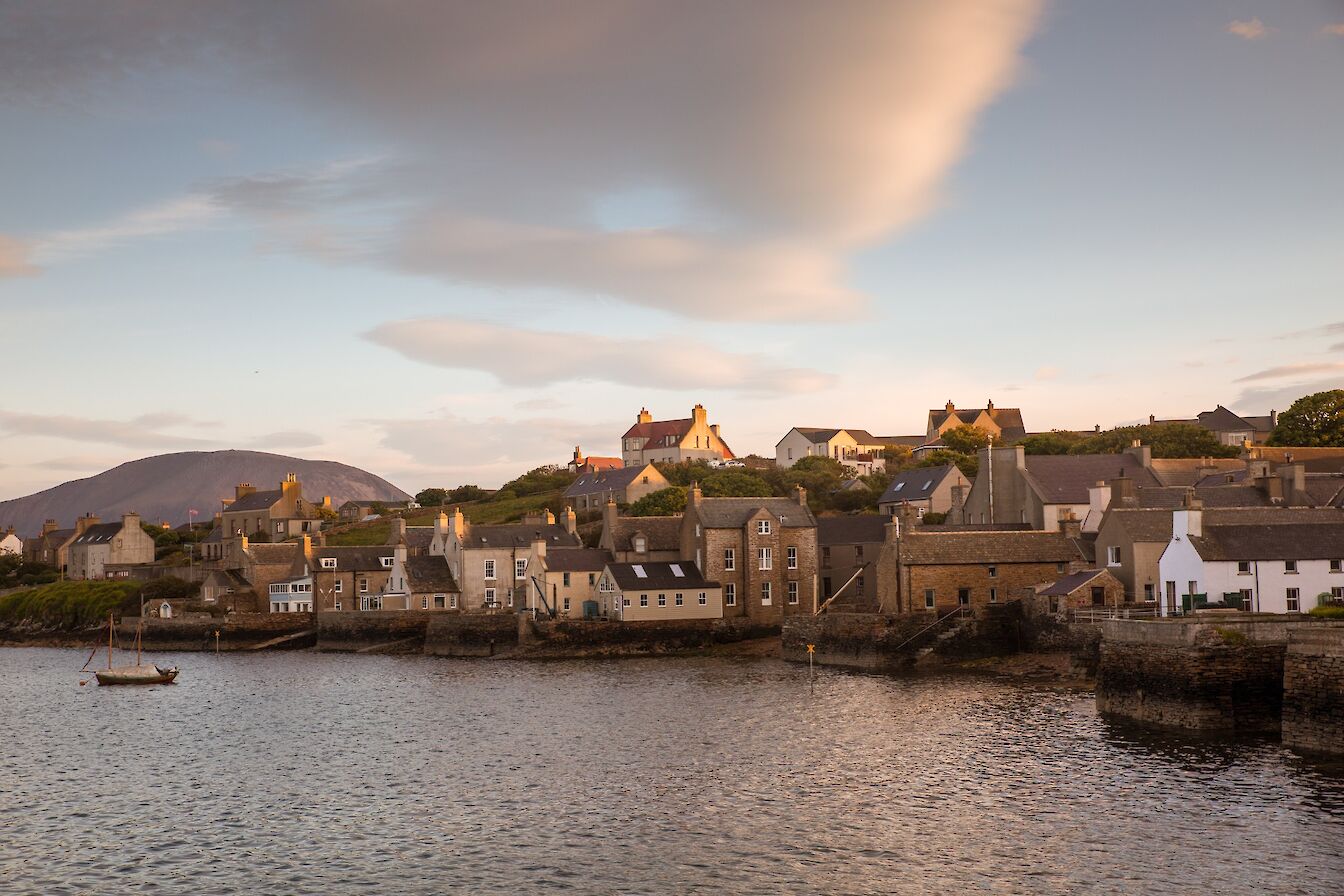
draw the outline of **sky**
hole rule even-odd
[[[1221,2],[976,0],[769,3],[551,2],[16,2],[0,1],[0,499],[19,496],[140,457],[179,450],[245,448],[353,463],[410,490],[467,483],[494,486],[535,465],[567,462],[573,447],[611,456],[642,406],[659,419],[686,417],[701,402],[736,452],[768,455],[791,426],[857,427],[889,435],[922,433],[930,407],[1021,407],[1028,430],[1103,428],[1158,417],[1185,417],[1220,404],[1255,415],[1344,382],[1344,1]]]

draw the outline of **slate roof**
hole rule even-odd
[[[1015,439],[1025,437],[1026,433],[1020,408],[995,408],[990,416],[1001,430],[1003,439]],[[973,425],[986,408],[976,409],[955,409],[951,414],[957,418],[959,425]],[[949,416],[946,408],[930,409],[929,414],[930,428],[935,431],[942,426]]]
[[[395,547],[390,545],[378,545],[374,546],[327,546],[314,548],[312,567],[319,571],[323,569],[321,560],[333,557],[336,561],[335,571],[370,571],[385,570],[391,568],[382,564],[382,558],[395,556]]]
[[[1232,432],[1246,430],[1256,430],[1255,425],[1221,405],[1217,405],[1214,410],[1200,412],[1197,416],[1198,423],[1205,428],[1215,432]]]
[[[1083,557],[1074,541],[1060,532],[957,532],[925,533],[915,530],[903,537],[900,550],[903,563],[914,565],[937,565],[1071,562]]]
[[[288,566],[290,576],[302,575],[306,560],[298,543],[258,544],[249,543],[248,553],[256,566]]]
[[[1151,460],[1150,468],[1161,484],[1167,486],[1180,486],[1195,485],[1200,468],[1214,467],[1219,471],[1215,476],[1220,476],[1225,473],[1245,472],[1245,461],[1235,458],[1156,458]],[[1213,478],[1213,476],[1203,476],[1199,481]]]
[[[1305,490],[1314,505],[1323,506],[1344,507],[1344,474],[1317,473],[1306,473],[1305,478]]]
[[[1250,472],[1243,466],[1237,470],[1226,470],[1204,476],[1194,483],[1195,487],[1201,487],[1231,485],[1245,482]]]
[[[217,544],[222,542],[224,538],[222,525],[215,525],[205,539],[201,539],[201,543]]]
[[[1197,487],[1194,492],[1207,508],[1221,508],[1271,506],[1271,501],[1265,492],[1251,485],[1222,485],[1209,487]],[[1178,508],[1182,505],[1187,489],[1183,487],[1153,487],[1136,489],[1139,508]]]
[[[879,503],[925,500],[931,497],[946,477],[952,473],[954,466],[950,464],[933,467],[912,469],[896,475],[880,498]]]
[[[1306,560],[1344,559],[1344,522],[1333,524],[1231,525],[1203,527],[1203,536],[1190,536],[1189,541],[1201,558],[1207,561]]]
[[[223,512],[228,513],[243,511],[252,511],[267,510],[283,498],[283,492],[279,490],[271,490],[269,491],[260,491],[249,494],[237,499],[227,506],[223,508]]]
[[[1047,596],[1067,596],[1088,583],[1102,574],[1105,570],[1095,569],[1090,569],[1068,575],[1058,580],[1037,593]]]
[[[810,442],[816,444],[822,444],[827,442],[842,430],[837,428],[794,427],[792,431],[796,431]]]
[[[1219,508],[1204,510],[1202,521],[1204,528],[1234,525],[1264,526],[1344,523],[1344,514],[1333,508],[1293,508],[1275,506],[1271,507]],[[1172,536],[1172,509],[1147,509],[1111,508],[1102,520],[1102,529],[1116,524],[1133,542],[1168,543]]]
[[[642,532],[648,540],[647,549],[652,552],[680,550],[680,532],[682,516],[648,516],[646,517],[618,517],[611,535],[613,548],[618,551],[633,551],[632,538],[637,532]]]
[[[639,467],[624,467],[581,474],[564,492],[563,496],[568,498],[599,494],[609,491],[623,491],[643,475],[650,464]]]
[[[569,533],[561,524],[530,525],[526,524],[506,524],[502,525],[472,525],[468,527],[462,542],[464,549],[526,547],[539,537],[544,538],[549,547],[582,547],[581,541],[577,535]]]
[[[772,497],[711,497],[701,499],[696,506],[696,512],[703,526],[707,528],[740,528],[760,510],[764,509],[779,519],[784,528],[806,528],[816,526],[817,520],[808,507],[797,503],[792,498]]]
[[[102,523],[90,526],[78,537],[71,543],[77,545],[104,544],[112,541],[123,530],[123,522],[119,521],[112,523]]]
[[[1030,523],[993,523],[929,524],[920,522],[921,531],[930,533],[943,532],[996,532],[1033,531]]]
[[[612,559],[610,552],[598,549],[578,548],[548,551],[545,560],[546,570],[554,572],[578,572],[601,571]]]
[[[412,592],[460,592],[446,558],[439,555],[433,556],[416,556],[407,558],[404,565],[408,590]]]
[[[687,591],[720,587],[718,582],[706,580],[693,562],[659,562],[638,564],[614,563],[608,564],[606,568],[622,591],[646,591],[658,589]]]
[[[827,546],[842,544],[879,543],[885,541],[886,525],[890,520],[889,516],[874,514],[857,514],[851,515],[818,518],[817,523],[818,545]]]
[[[407,527],[404,538],[408,550],[418,550],[424,552],[428,551],[436,529],[432,526],[416,526],[414,527]]]
[[[1089,455],[1025,455],[1025,477],[1045,504],[1089,504],[1089,489],[1099,481],[1109,481],[1122,473],[1132,480],[1136,488],[1160,486],[1158,479],[1131,454],[1093,454]]]

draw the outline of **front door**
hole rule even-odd
[[[958,590],[958,602],[960,606],[968,606],[970,603],[970,589],[962,588]]]

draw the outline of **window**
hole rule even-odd
[[[790,604],[795,605],[799,603],[798,581],[791,581],[787,583],[787,602]]]
[[[698,539],[701,536],[702,532],[701,524],[697,522],[695,529],[695,534]]]
[[[758,548],[758,568],[761,570],[768,570],[772,569],[772,548],[766,547]]]
[[[367,579],[361,579],[359,583],[359,589],[361,594],[366,594],[369,590],[369,583]]]
[[[926,589],[924,593],[925,605],[926,609],[933,609],[935,606],[935,589]]]
[[[1298,565],[1297,560],[1284,560],[1284,572],[1290,574],[1294,574],[1298,572]]]
[[[761,606],[770,606],[772,602],[772,583],[768,582],[761,582]]]
[[[990,603],[997,603],[997,588],[990,587],[989,592],[989,599]]]
[[[1117,566],[1121,565],[1120,552],[1120,547],[1115,545],[1107,546],[1107,562],[1109,566]]]
[[[587,576],[587,584],[591,587],[595,584],[596,580],[596,573],[590,572]]]
[[[659,607],[667,607],[667,599],[666,594],[659,593],[657,597],[657,603]]]
[[[964,588],[960,588],[958,591],[958,604],[962,606],[968,606],[970,603],[971,593],[970,589]]]
[[[571,598],[567,597],[563,599],[563,610],[566,614],[570,611],[571,605]]]
[[[731,548],[724,549],[724,571],[731,571],[735,570],[735,550]]]
[[[514,606],[514,596],[512,590],[508,590],[506,593],[506,604],[509,608]]]
[[[323,569],[335,569],[337,566],[337,560],[333,557],[325,557],[321,559],[321,565]]]
[[[422,596],[422,609],[428,609],[429,605],[429,596]]]
[[[864,558],[864,549],[862,545],[856,545],[854,551],[856,563],[862,563]],[[789,549],[795,552],[795,560],[796,558],[796,549]],[[789,568],[796,568],[796,563]]]
[[[381,565],[385,568],[391,568],[394,561],[394,557],[380,557]]]
[[[496,588],[485,588],[485,606],[489,607],[493,607],[497,606],[496,597]]]
[[[445,602],[446,594],[439,593],[434,595],[434,607],[437,609],[445,609]]]
[[[798,556],[796,547],[789,547],[787,550],[787,568],[791,570],[796,570],[798,567]],[[859,550],[861,553],[861,548]]]
[[[724,583],[724,602],[726,606],[736,606],[735,584],[733,583]]]
[[[682,593],[676,593],[674,599],[674,604],[679,607],[684,605],[684,597]]]
[[[758,536],[759,535],[771,535],[771,520],[758,520],[756,526]]]
[[[997,578],[997,567],[994,565],[990,565],[988,568],[988,578]]]
[[[905,482],[898,482],[894,487],[893,492],[899,492],[903,489]]]
[[[631,606],[631,601],[627,598],[622,598],[622,606],[627,607]]]
[[[1331,589],[1331,597],[1337,599],[1344,599],[1344,586],[1333,586]]]
[[[1067,564],[1064,562],[1058,562],[1056,565],[1057,573],[1062,574],[1066,572]]]
[[[647,549],[647,539],[643,536],[636,536],[633,541],[633,549],[635,553],[645,553]]]
[[[334,603],[334,610],[338,612],[342,611],[342,604],[339,600]]]
[[[639,600],[639,605],[642,607],[648,607],[648,594],[641,594]]]
[[[1298,588],[1288,588],[1286,591],[1286,610],[1289,612],[1300,612],[1300,592]]]
[[[526,577],[527,558],[522,558],[520,559],[515,559],[515,578],[520,580]]]
[[[1344,560],[1336,559],[1330,561],[1329,571],[1332,573],[1337,573],[1344,572]]]
[[[449,607],[452,609],[457,609],[458,605],[458,596],[455,594],[449,596]]]
[[[1155,585],[1152,583],[1146,583],[1144,586],[1144,598],[1145,602],[1152,603],[1156,601]]]
[[[707,605],[707,596],[706,592],[700,592],[698,595],[698,604],[702,606]]]
[[[830,548],[827,546],[822,546],[822,565],[827,567],[830,565],[831,555]]]
[[[1239,561],[1237,565],[1238,567],[1238,574],[1251,574],[1251,565],[1249,561]]]
[[[496,580],[496,561],[493,559],[486,559],[484,562],[484,578],[487,580]]]
[[[1246,589],[1241,589],[1242,606],[1243,610],[1251,611],[1253,607],[1253,590],[1248,588]]]
[[[339,579],[335,581],[333,590],[335,594],[341,594],[343,590],[343,582]]]
[[[562,583],[564,587],[570,587],[571,583],[570,573],[565,571],[562,575]]]

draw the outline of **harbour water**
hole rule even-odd
[[[968,677],[911,680],[818,669],[815,695],[809,694],[806,668],[773,660],[704,658],[532,663],[287,653],[154,655],[183,669],[179,684],[146,688],[78,687],[83,652],[0,648],[0,892],[11,893],[698,893],[1344,893],[1344,768],[1310,762],[1271,741],[1211,741],[1143,734],[1098,720],[1091,695]]]

